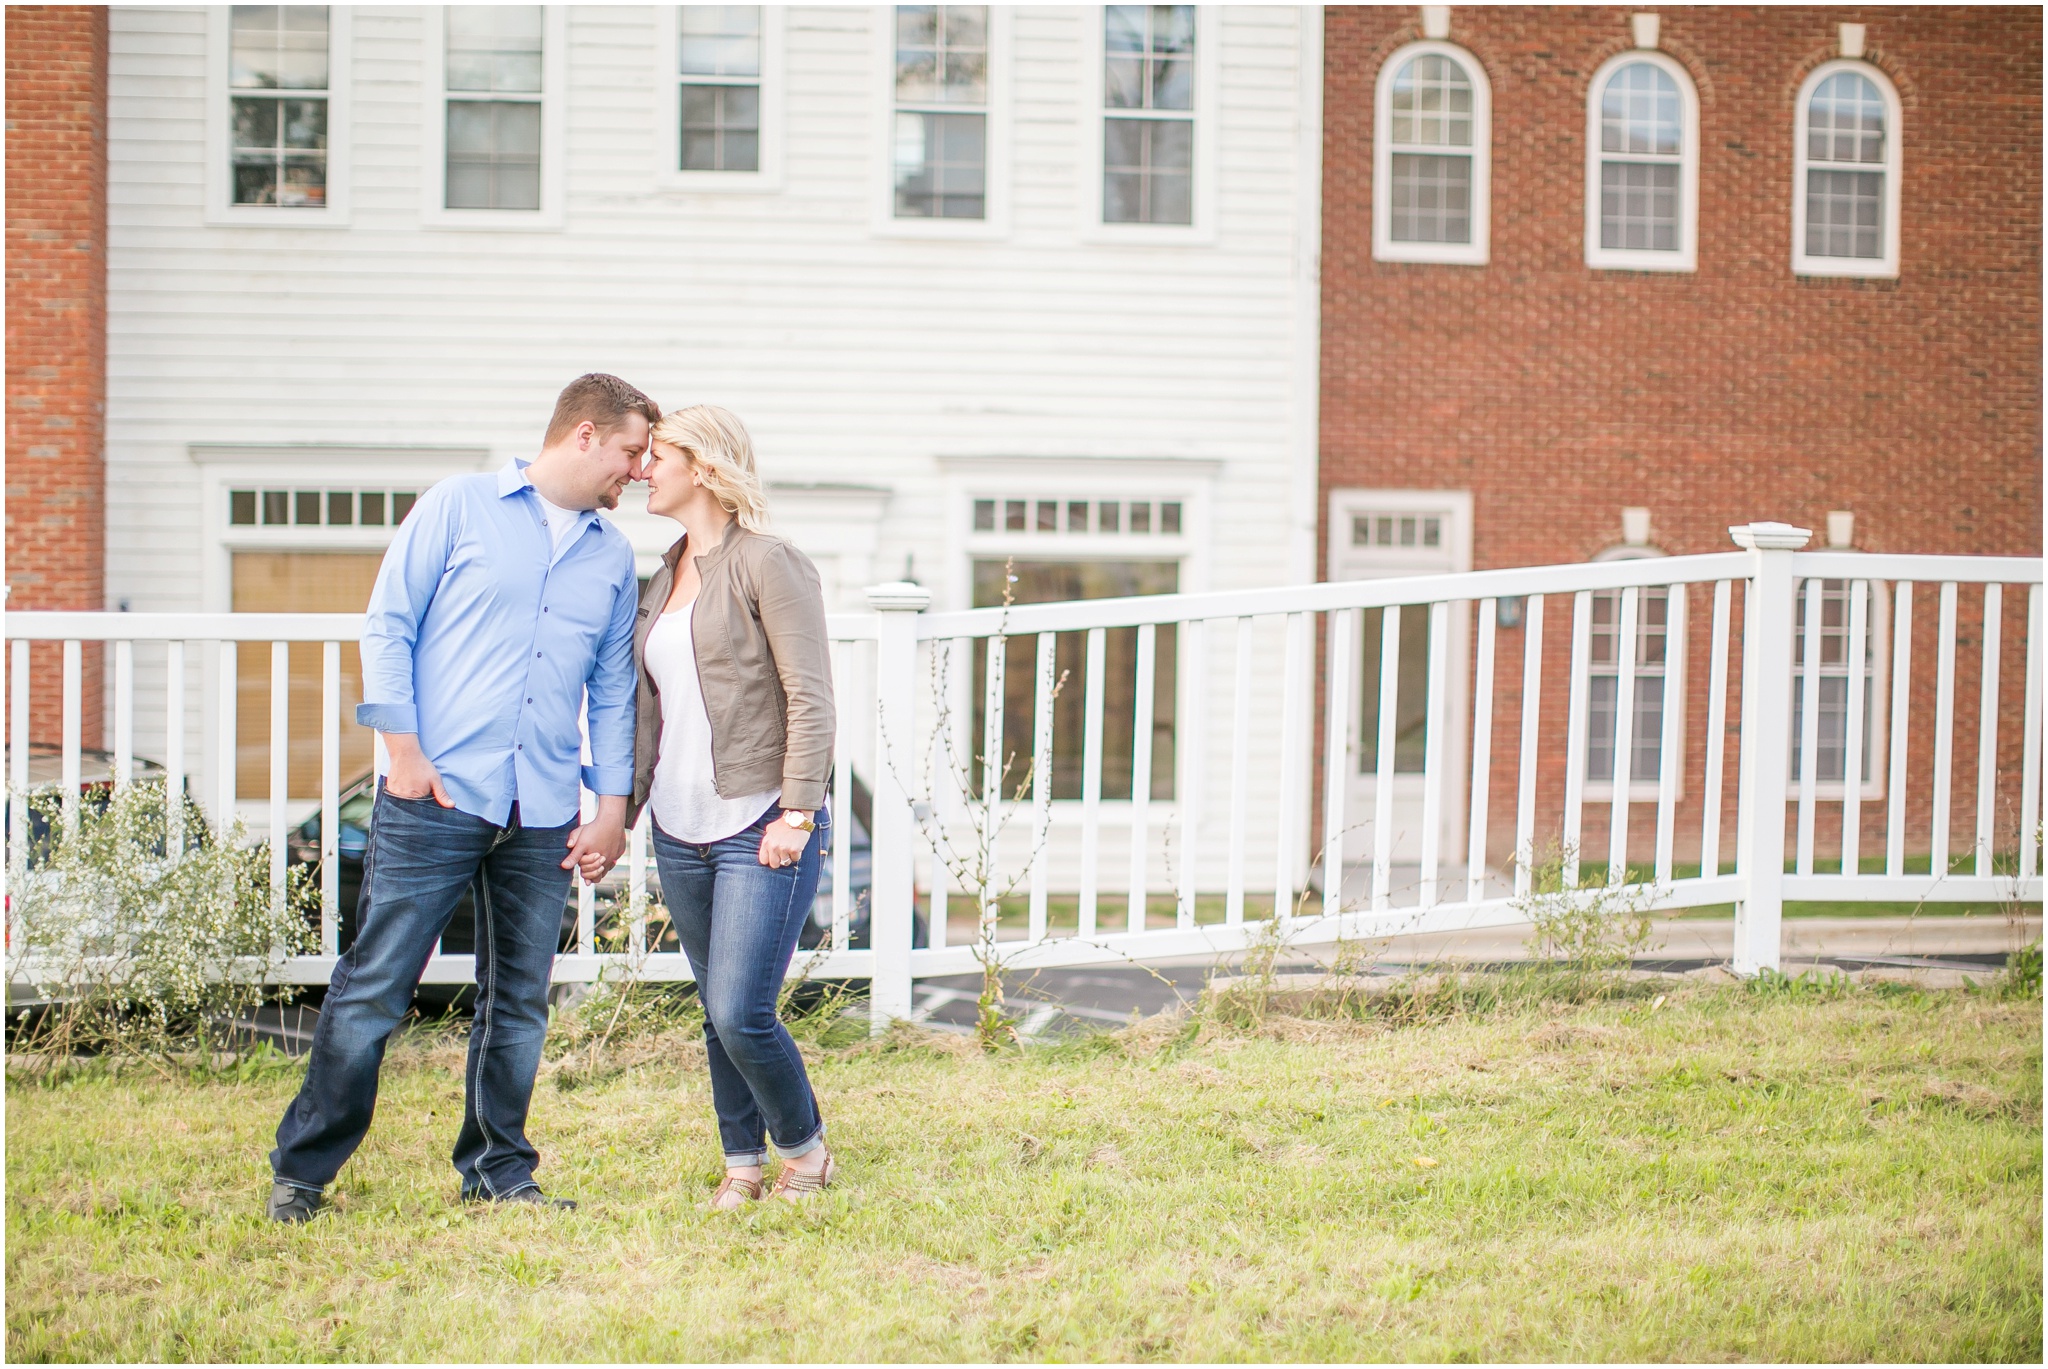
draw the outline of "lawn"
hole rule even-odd
[[[1055,1046],[983,1055],[963,1040],[902,1031],[879,1044],[819,1036],[806,1047],[844,1170],[841,1186],[805,1209],[699,1210],[718,1168],[702,1052],[682,1030],[556,1052],[537,1095],[532,1128],[550,1189],[583,1200],[575,1214],[459,1208],[446,1156],[460,1112],[459,1041],[432,1038],[395,1048],[375,1131],[336,1189],[337,1210],[300,1230],[261,1220],[269,1133],[299,1077],[292,1064],[260,1063],[201,1078],[135,1068],[8,1084],[6,1345],[11,1359],[673,1360],[2040,1359],[2042,1354],[2041,1003],[1970,992],[1917,993],[1894,986],[1829,994],[1686,985],[1632,999],[1328,1020],[1213,1014]]]

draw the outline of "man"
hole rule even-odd
[[[611,507],[638,470],[658,408],[646,395],[612,375],[587,374],[562,391],[537,459],[443,482],[423,496],[392,540],[373,590],[361,646],[365,697],[356,717],[382,737],[390,762],[375,804],[355,941],[338,963],[318,1022],[304,1085],[278,1125],[269,1216],[284,1223],[308,1221],[323,1205],[323,1191],[368,1131],[386,1040],[403,1016],[439,936],[466,888],[475,887],[477,999],[465,1076],[464,1119],[453,1152],[463,1200],[575,1206],[543,1195],[532,1175],[539,1157],[523,1133],[547,1020],[546,997],[572,870],[595,882],[620,858],[633,779],[635,564],[627,538],[592,511]],[[582,766],[578,717],[587,690],[591,766]],[[599,796],[597,818],[581,824],[579,779]]]

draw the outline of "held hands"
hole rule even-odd
[[[567,838],[568,855],[561,863],[561,868],[574,868],[587,884],[596,884],[606,875],[622,856],[626,848],[625,813],[627,799],[623,796],[599,796],[597,817],[574,827]]]
[[[382,733],[390,761],[390,768],[385,778],[385,790],[396,798],[414,800],[423,799],[431,795],[440,806],[451,809],[455,806],[433,764],[426,758],[414,733]]]
[[[757,858],[761,865],[772,868],[788,867],[801,857],[814,833],[790,826],[779,811],[777,816],[769,822],[764,832]],[[804,812],[803,817],[808,821],[812,815]]]

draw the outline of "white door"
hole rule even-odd
[[[1464,491],[1334,489],[1330,494],[1329,578],[1333,580],[1386,578],[1462,572],[1471,569],[1471,495]],[[1398,686],[1391,704],[1396,721],[1393,771],[1392,860],[1397,867],[1418,865],[1421,859],[1430,635],[1426,605],[1399,610]],[[1346,865],[1370,864],[1375,843],[1383,617],[1380,610],[1366,610],[1354,625],[1350,717],[1352,738],[1345,803]],[[1439,830],[1440,878],[1463,867],[1469,737],[1467,708],[1471,607],[1452,604],[1446,677],[1443,808]],[[1415,872],[1396,870],[1395,903],[1412,901]],[[1347,901],[1359,886],[1347,879]]]

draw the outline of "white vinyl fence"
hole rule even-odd
[[[932,613],[917,585],[876,586],[869,613],[830,618],[839,704],[830,903],[834,949],[799,956],[793,973],[871,979],[877,1020],[910,1015],[913,979],[975,969],[980,951],[969,928],[984,902],[1011,891],[996,948],[1017,969],[1234,951],[1278,928],[1294,943],[1516,923],[1533,862],[1553,851],[1576,883],[1582,864],[1647,908],[1737,905],[1736,970],[1777,966],[1783,901],[2039,901],[2042,781],[2041,565],[2037,559],[1805,552],[1806,530],[1761,522],[1730,530],[1740,550],[1722,554]],[[71,813],[80,801],[84,709],[105,707],[114,784],[136,773],[138,654],[156,683],[154,761],[217,822],[239,812],[270,849],[274,887],[285,886],[288,830],[313,806],[288,796],[289,644],[320,643],[320,947],[286,964],[286,981],[324,984],[339,952],[338,859],[343,645],[360,634],[360,615],[10,613],[10,790],[30,789],[31,642],[62,643],[61,788]],[[644,821],[632,837],[619,896],[629,930],[618,949],[601,948],[596,891],[581,889],[574,951],[558,958],[557,980],[689,978],[684,957],[646,942],[649,854]],[[254,807],[235,792],[240,644],[271,643],[268,802]],[[855,779],[870,801],[872,887],[856,889]],[[107,700],[82,698],[84,643],[106,643]],[[1029,746],[1005,730],[1006,701],[1031,698]],[[435,955],[428,980],[468,981],[472,957]],[[10,874],[26,859],[27,814],[11,802]],[[846,949],[862,900],[872,908],[870,947]],[[1128,759],[1127,798],[1103,796]],[[923,916],[929,944],[913,947],[913,916]],[[1077,669],[1056,673],[1062,638]],[[1029,691],[1007,678],[1029,660]],[[1105,754],[1112,730],[1133,754]]]

